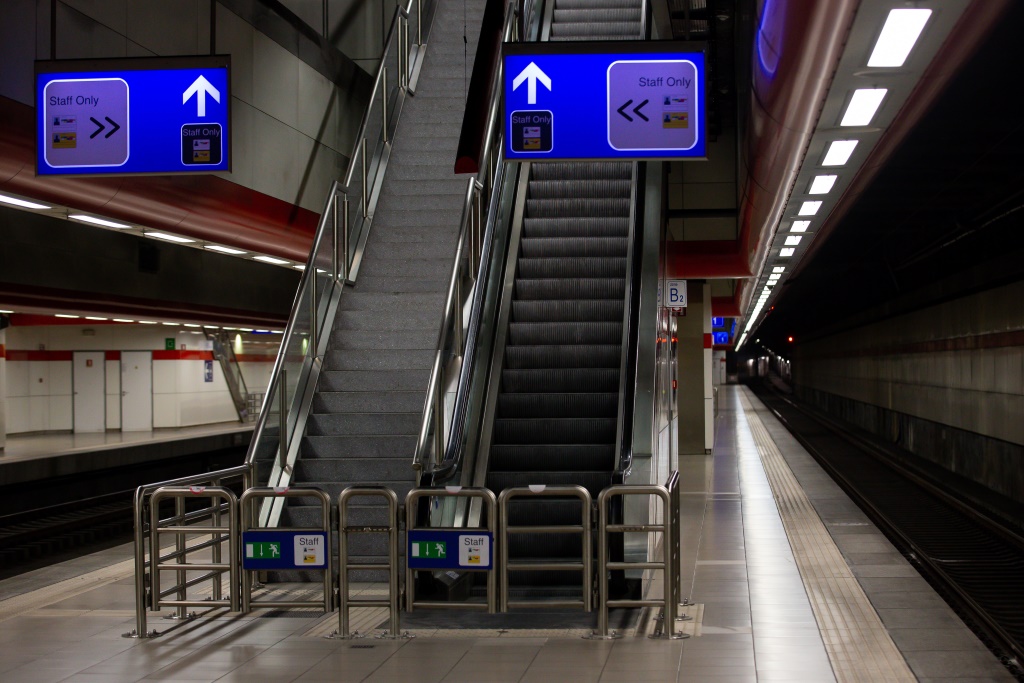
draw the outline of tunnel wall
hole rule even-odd
[[[792,355],[796,395],[921,457],[1022,503],[1024,498],[1024,282],[1016,282],[799,344]]]

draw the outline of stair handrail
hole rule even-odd
[[[450,421],[445,419],[444,400],[445,391],[443,374],[450,361],[461,357],[461,368],[472,367],[476,349],[476,339],[480,326],[480,311],[484,289],[476,285],[487,280],[490,260],[482,257],[490,252],[494,231],[494,218],[491,208],[498,205],[497,198],[504,180],[503,129],[501,125],[501,87],[502,65],[498,49],[490,78],[491,90],[485,120],[483,140],[476,160],[478,171],[468,184],[461,220],[456,256],[449,281],[445,306],[440,327],[412,464],[418,475],[425,471],[441,476],[456,465],[459,458],[448,453],[461,435],[468,396],[469,372],[460,372],[455,404]],[[520,0],[507,3],[500,39],[509,43],[520,40],[520,20],[528,11],[531,0]],[[464,317],[465,304],[473,301],[468,329]],[[477,58],[493,47],[481,45],[477,52]],[[461,284],[467,281],[471,284],[467,289]]]
[[[407,96],[414,90],[424,55],[424,36],[436,9],[436,0],[408,0],[395,8],[374,81],[342,181],[333,180],[319,219],[308,258],[301,277],[245,461],[257,477],[257,462],[268,462],[276,451],[268,482],[254,481],[255,485],[273,482],[276,486],[288,483],[298,450],[296,435],[302,433],[328,341],[325,331],[330,331],[344,285],[355,283],[401,109]],[[281,507],[276,504],[259,515],[262,524],[272,524]],[[388,70],[396,62],[398,77],[389,88]],[[349,213],[349,196],[358,196],[358,210]],[[279,425],[275,435],[271,431],[274,421]]]

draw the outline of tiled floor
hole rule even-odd
[[[974,682],[1012,680],[1002,667],[762,406],[737,387],[724,387],[715,454],[680,457],[683,502],[683,593],[698,605],[699,622],[686,627],[696,635],[686,640],[670,641],[633,637],[615,641],[593,641],[572,637],[540,637],[529,632],[424,633],[411,640],[328,640],[315,636],[338,618],[307,613],[288,617],[218,615],[179,625],[155,640],[130,640],[119,637],[134,626],[131,570],[124,548],[0,584],[0,678],[4,683],[60,681],[338,681],[523,682],[714,681],[720,683],[922,680]],[[165,630],[171,623],[153,617],[149,626]],[[859,631],[842,626],[856,621]]]

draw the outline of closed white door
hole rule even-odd
[[[73,429],[75,433],[101,432],[105,431],[105,354],[101,352],[73,352]]]
[[[122,431],[148,431],[152,429],[152,352],[122,352],[121,357]]]

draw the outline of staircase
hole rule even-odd
[[[415,482],[411,465],[455,251],[467,182],[452,171],[484,0],[439,0],[417,89],[404,107],[356,285],[343,292],[293,477],[293,486],[318,486],[335,499],[342,489],[353,484],[383,484],[395,490],[401,500]],[[353,562],[379,561],[387,557],[386,541],[382,535],[358,535],[352,539],[350,555]],[[299,499],[284,510],[283,526],[317,526],[319,511],[310,500]],[[385,518],[379,499],[353,500],[350,524],[381,524]]]

